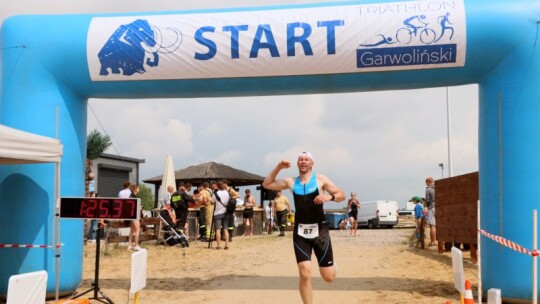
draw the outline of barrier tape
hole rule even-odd
[[[536,249],[534,250],[530,250],[523,247],[517,244],[502,237],[491,234],[483,230],[479,229],[477,230],[483,235],[497,242],[498,243],[503,245],[518,252],[532,256],[540,256],[540,251]]]
[[[0,244],[0,248],[59,248],[64,245],[63,244],[59,244],[55,246],[47,245],[42,245],[24,244]]]

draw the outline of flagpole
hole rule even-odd
[[[451,113],[451,109],[449,97],[449,87],[446,87],[446,95],[447,115],[447,128],[448,148],[448,176],[451,177],[453,176],[452,153],[451,132],[451,117],[450,119]]]

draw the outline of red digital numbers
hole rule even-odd
[[[79,214],[81,217],[91,217],[93,216],[98,205],[98,201],[95,199],[87,199],[89,200],[84,200],[82,201],[80,209]]]
[[[102,199],[104,200],[99,200],[99,218],[108,218],[110,201],[108,200]]]
[[[130,217],[132,217],[136,215],[135,213],[136,205],[137,205],[136,202],[137,201],[129,200],[125,202],[129,205],[129,213]]]
[[[87,216],[95,214],[96,209],[97,211],[98,205],[98,200],[94,199],[88,201],[88,206],[86,212],[86,214]]]
[[[87,205],[87,201],[85,200],[83,200],[80,205],[79,212],[79,216],[81,217],[85,216],[86,212]]]
[[[120,218],[122,214],[122,208],[123,202],[120,200],[114,200],[113,203],[113,212],[112,217],[115,218]]]
[[[90,218],[115,219],[137,219],[137,200],[135,199],[98,198],[81,198],[77,200],[79,203],[75,210],[71,209],[76,213],[74,214],[68,210],[71,210],[66,207],[63,211],[65,217]],[[63,200],[71,200],[75,201],[78,199],[71,198],[67,198]]]

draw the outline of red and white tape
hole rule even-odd
[[[533,256],[540,256],[540,251],[536,250],[530,250],[523,247],[517,244],[502,237],[491,234],[483,230],[479,229],[477,230],[483,235],[509,248],[519,252],[525,254]]]
[[[59,244],[55,246],[47,245],[42,245],[24,244],[0,244],[0,248],[59,248],[64,245],[63,244]]]

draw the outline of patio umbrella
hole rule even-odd
[[[164,170],[161,181],[161,185],[158,192],[160,197],[164,192],[168,191],[167,190],[167,186],[170,185],[174,187],[176,190],[176,182],[174,169],[173,160],[171,155],[167,155]]]

